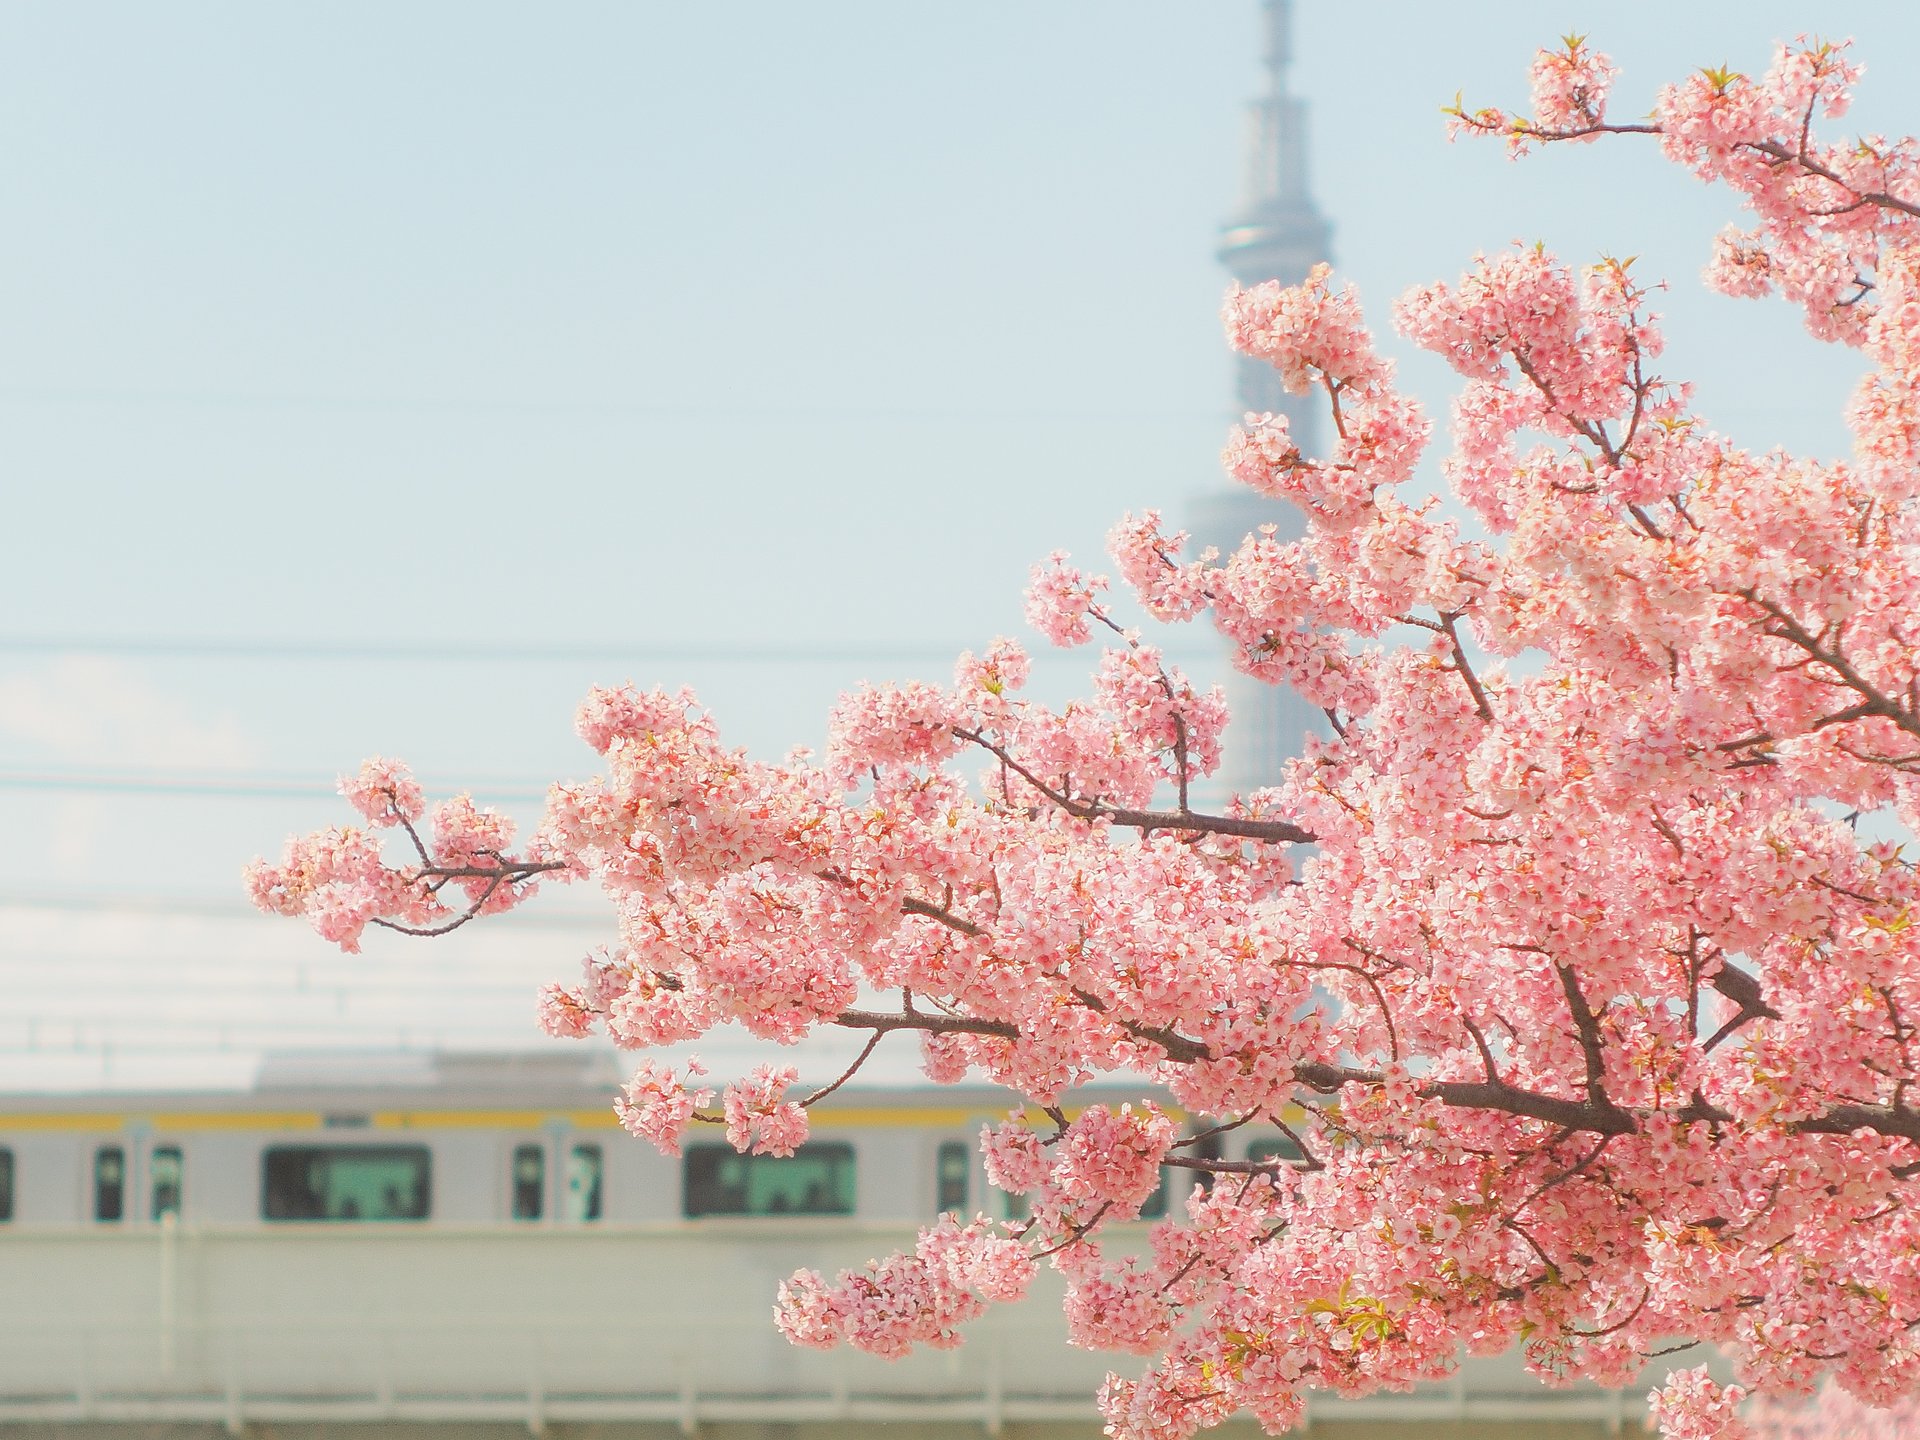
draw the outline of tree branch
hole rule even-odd
[[[977,938],[985,933],[982,927],[930,902],[911,897],[901,900],[901,910],[905,913],[917,915],[931,919],[969,938]]]
[[[934,1034],[971,1034],[1013,1040],[1022,1039],[1023,1031],[1011,1022],[990,1020],[961,1015],[934,1014],[919,1012],[892,1014],[859,1010],[846,1010],[835,1016],[831,1023],[844,1028],[870,1030],[883,1034],[903,1030],[917,1030]]]
[[[1078,799],[1045,783],[1001,745],[981,733],[954,726],[954,737],[987,750],[1055,805],[1075,818],[1090,821],[1105,821],[1142,831],[1167,830],[1197,834],[1213,834],[1268,843],[1313,843],[1318,836],[1288,821],[1266,821],[1179,811],[1171,812],[1144,811],[1108,805],[1105,801]]]
[[[1841,683],[1861,697],[1861,703],[1823,721],[1822,725],[1875,716],[1888,720],[1907,733],[1920,738],[1920,716],[1892,701],[1851,664],[1837,646],[1825,645],[1784,608],[1760,595],[1754,587],[1732,592],[1756,607],[1775,622],[1774,638],[1784,639],[1833,672]]]

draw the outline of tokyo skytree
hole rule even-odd
[[[1297,284],[1315,264],[1331,259],[1331,228],[1308,192],[1307,121],[1304,103],[1288,90],[1288,70],[1291,60],[1291,0],[1264,0],[1266,92],[1250,105],[1246,180],[1241,206],[1222,228],[1217,256],[1234,280],[1247,287],[1268,280]],[[1322,715],[1290,690],[1234,674],[1227,683],[1233,718],[1225,738],[1224,785],[1237,793],[1277,782],[1285,761],[1300,752],[1306,735],[1326,730]],[[1292,506],[1222,482],[1219,488],[1194,498],[1188,514],[1195,547],[1216,546],[1225,557],[1259,526],[1273,523],[1284,541],[1304,533],[1303,517]],[[1236,357],[1237,412],[1283,412],[1302,451],[1319,454],[1322,404],[1318,396],[1292,396],[1282,392],[1276,373],[1262,360]]]

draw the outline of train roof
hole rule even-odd
[[[101,1090],[53,1094],[43,1091],[0,1091],[0,1124],[8,1114],[56,1111],[67,1114],[180,1114],[207,1113],[281,1115],[297,1112],[344,1116],[380,1112],[483,1112],[526,1117],[540,1112],[611,1117],[611,1104],[632,1063],[608,1047],[583,1045],[543,1051],[312,1050],[266,1054],[246,1089]],[[816,1115],[823,1124],[835,1115],[922,1112],[928,1122],[1005,1113],[1016,1101],[1009,1092],[987,1083],[936,1087],[923,1077],[905,1085],[861,1075],[823,1102]],[[1138,1087],[1085,1086],[1071,1098],[1075,1105],[1139,1098]]]

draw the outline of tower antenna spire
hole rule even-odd
[[[1267,91],[1249,104],[1245,191],[1239,212],[1222,227],[1218,258],[1237,282],[1249,286],[1271,280],[1297,284],[1315,264],[1331,258],[1331,229],[1311,197],[1308,182],[1308,123],[1305,103],[1290,91],[1293,0],[1262,0]],[[1263,363],[1241,360],[1239,393],[1245,410],[1289,412],[1304,446],[1310,438],[1311,414],[1281,397],[1274,374]]]
[[[1312,212],[1307,184],[1307,121],[1304,103],[1289,90],[1289,73],[1292,57],[1292,0],[1263,0],[1265,36],[1266,93],[1249,106],[1250,134],[1247,157],[1246,204],[1250,210],[1281,203]]]
[[[1293,0],[1261,0],[1266,90],[1249,104],[1245,191],[1240,206],[1222,228],[1217,256],[1236,282],[1247,287],[1270,281],[1294,285],[1331,255],[1331,228],[1313,201],[1308,184],[1307,110],[1291,89]],[[1308,734],[1321,729],[1319,714],[1291,690],[1235,675],[1227,681],[1234,720],[1226,738],[1225,785],[1238,794],[1278,782],[1284,762],[1300,752]],[[1238,488],[1216,488],[1196,497],[1190,511],[1192,532],[1199,543],[1231,555],[1256,528],[1272,524],[1283,541],[1304,533],[1303,517],[1293,507]],[[1320,407],[1315,398],[1286,395],[1272,366],[1244,355],[1235,361],[1237,412],[1285,414],[1292,438],[1306,454],[1319,456]]]
[[[1265,12],[1266,44],[1265,60],[1269,73],[1269,94],[1273,99],[1287,94],[1286,72],[1291,60],[1291,0],[1263,0]]]

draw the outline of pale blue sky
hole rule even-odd
[[[831,694],[854,679],[946,669],[940,655],[1015,628],[1026,567],[1058,544],[1090,555],[1119,513],[1212,486],[1231,405],[1212,244],[1237,195],[1243,104],[1259,86],[1255,3],[836,4],[0,4],[0,456],[7,487],[0,636],[628,649],[708,646],[927,652],[750,667],[682,659],[414,664],[75,656],[0,649],[0,773],[235,771],[321,781],[375,749],[407,755],[433,778],[529,781],[587,767],[567,720],[590,679],[698,683],[729,733],[767,755],[817,738]],[[1622,62],[1619,113],[1642,112],[1656,85],[1707,62],[1762,68],[1776,36],[1856,35],[1868,72],[1853,125],[1890,132],[1920,126],[1920,11],[1903,4],[1308,3],[1298,9],[1296,86],[1312,105],[1314,189],[1335,226],[1336,259],[1380,319],[1405,285],[1457,274],[1475,250],[1541,238],[1572,261],[1625,252],[1673,283],[1671,374],[1697,377],[1704,412],[1738,438],[1835,454],[1854,361],[1806,342],[1788,312],[1704,296],[1695,277],[1731,207],[1631,141],[1508,163],[1497,146],[1444,143],[1442,100],[1521,101],[1532,48],[1574,28]],[[326,800],[87,797],[0,787],[7,897],[162,893],[225,902],[246,857],[336,813]],[[37,913],[53,928],[0,936],[0,958],[140,948]],[[1407,380],[1443,407],[1445,374],[1412,356]],[[207,953],[265,943],[231,926]]]

